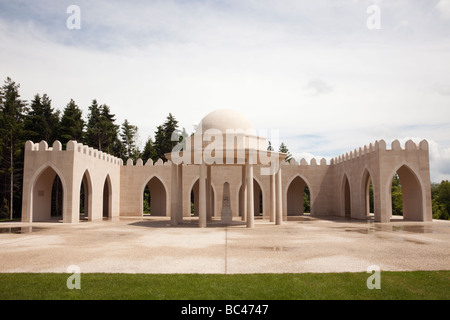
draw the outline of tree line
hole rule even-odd
[[[164,154],[170,152],[177,142],[171,141],[172,135],[178,128],[178,122],[170,112],[164,123],[157,127],[155,134],[155,140],[148,138],[142,151],[138,146],[139,128],[132,124],[126,118],[121,125],[117,125],[115,116],[108,105],[99,103],[96,99],[93,99],[85,118],[83,112],[72,98],[62,110],[53,108],[51,98],[46,94],[36,94],[32,100],[28,102],[22,99],[19,91],[20,85],[8,77],[0,88],[0,218],[17,218],[21,216],[24,152],[24,145],[27,140],[38,142],[44,140],[50,143],[59,139],[64,149],[68,141],[75,140],[122,159],[125,163],[129,158],[135,160],[141,157],[145,162],[150,159],[155,162],[160,158],[167,162]],[[186,136],[188,132],[184,129],[178,134]]]
[[[117,125],[115,116],[108,105],[99,103],[95,98],[89,107],[86,117],[73,99],[69,101],[62,111],[53,107],[51,98],[46,94],[36,94],[30,102],[22,99],[19,92],[20,85],[8,77],[0,89],[0,218],[19,218],[21,214],[24,155],[24,145],[27,140],[38,142],[44,140],[50,143],[58,139],[65,147],[68,141],[75,140],[122,159],[125,163],[129,158],[135,161],[139,158],[146,162],[150,159],[155,162],[160,158],[167,162],[165,154],[171,152],[175,145],[189,134],[184,128],[180,129],[176,118],[170,113],[162,124],[157,127],[154,133],[154,140],[150,137],[146,140],[143,150],[139,149],[138,142],[139,132],[138,127],[132,124],[126,118],[121,125]],[[449,219],[450,213],[450,183],[443,180],[440,184],[432,183],[433,218],[440,219]],[[401,215],[401,186],[398,177],[394,177],[392,188],[393,212]],[[285,144],[281,143],[278,152],[287,153],[286,161],[290,161],[292,156]],[[172,139],[174,133],[179,136],[178,142]],[[275,151],[269,140],[268,150]]]

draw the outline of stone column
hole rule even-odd
[[[199,188],[199,227],[201,228],[205,228],[207,224],[206,209],[206,175],[207,168],[206,170],[206,165],[203,161],[199,167],[200,167]]]
[[[172,163],[171,168],[171,210],[170,215],[171,219],[171,223],[173,226],[177,225],[177,221],[178,199],[178,165]]]
[[[241,219],[242,221],[246,221],[247,214],[247,189],[246,172],[247,168],[245,164],[243,167],[242,165],[242,184],[241,186],[242,190],[241,189],[242,194],[242,198],[241,209],[242,209],[241,214]]]
[[[206,184],[206,213],[207,221],[211,221],[212,219],[212,201],[211,182],[211,165],[207,165]]]
[[[253,228],[254,226],[254,195],[253,174],[253,165],[251,161],[251,157],[249,154],[249,157],[248,162],[246,166],[247,172],[246,176],[247,180],[247,228]]]
[[[275,222],[276,210],[276,174],[272,174],[274,175],[270,175],[270,222]]]
[[[177,179],[178,185],[177,184],[178,189],[177,196],[178,194],[177,203],[177,210],[176,215],[177,223],[182,223],[183,221],[183,177],[182,179],[183,171],[183,166],[184,165],[180,164],[177,167],[177,171],[178,171],[177,175]]]
[[[275,177],[276,183],[275,194],[276,192],[276,225],[281,225],[282,223],[283,216],[282,207],[282,187],[281,164]]]

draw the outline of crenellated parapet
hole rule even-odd
[[[136,163],[134,163],[132,159],[128,159],[126,163],[126,166],[133,166],[138,167],[142,166],[171,166],[172,164],[172,162],[171,161],[163,162],[164,161],[160,158],[155,162],[154,163],[152,159],[148,159],[145,164],[145,165],[144,164],[143,160],[139,158],[139,159],[136,160]]]
[[[338,156],[331,159],[331,164],[337,164],[353,160],[358,159],[381,152],[401,152],[421,150],[428,151],[429,146],[427,141],[423,140],[418,143],[411,140],[407,140],[403,148],[398,140],[394,140],[391,144],[391,148],[388,149],[384,140],[378,140],[374,142],[376,143],[371,143],[362,147]]]
[[[327,164],[327,160],[325,158],[321,158],[319,162],[318,162],[316,158],[312,158],[308,164],[308,161],[304,158],[302,158],[299,163],[293,158],[289,161],[291,162],[282,162],[282,165],[284,165],[293,167],[298,166],[302,167],[307,166],[329,166],[329,164]]]
[[[78,142],[74,140],[69,141],[66,146],[66,150],[63,150],[61,142],[57,140],[53,142],[52,147],[49,147],[47,141],[42,141],[38,143],[34,143],[30,140],[25,143],[25,151],[46,152],[73,152],[84,155],[116,165],[123,165],[122,159],[113,156],[107,153],[98,150]]]

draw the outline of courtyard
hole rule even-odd
[[[342,217],[313,217],[306,215],[288,218],[282,225],[276,226],[267,219],[255,218],[255,228],[247,229],[245,222],[235,219],[230,226],[224,225],[219,220],[208,222],[208,228],[198,228],[198,218],[185,218],[183,223],[175,227],[171,226],[169,217],[123,217],[95,222],[83,222],[76,224],[63,224],[56,220],[29,223],[11,222],[0,224],[0,273],[65,273],[70,265],[79,266],[81,273],[203,273],[226,274],[253,273],[298,273],[365,272],[370,265],[378,265],[382,271],[450,270],[450,221],[415,222],[394,218],[388,223],[376,223],[371,220],[349,220]]]

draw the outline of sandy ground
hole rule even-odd
[[[76,224],[64,224],[56,222],[27,223],[0,223],[0,272],[52,272],[65,273],[70,265],[78,265],[81,272],[148,273],[298,273],[311,272],[365,272],[370,265],[377,265],[383,270],[450,270],[450,221],[435,221],[426,223],[397,221],[383,224],[369,221],[354,221],[303,216],[292,217],[281,226],[276,226],[267,220],[255,219],[255,229],[248,229],[238,220],[228,227],[212,221],[205,230],[197,227],[197,220],[187,219],[181,226],[171,227],[168,218],[121,218],[114,221],[84,222]]]

